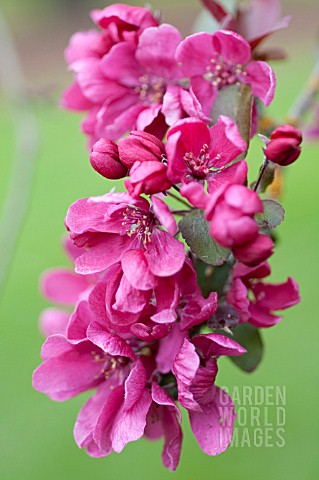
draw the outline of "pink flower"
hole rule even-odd
[[[111,331],[121,334],[130,333],[141,340],[149,342],[166,337],[172,329],[175,322],[179,319],[181,328],[186,330],[204,322],[215,313],[217,306],[217,293],[211,293],[207,299],[203,297],[197,284],[196,273],[190,261],[186,260],[182,269],[172,277],[154,277],[151,283],[146,277],[143,285],[139,279],[119,263],[109,268],[93,289],[89,298],[90,307],[97,320]]]
[[[226,30],[221,30],[213,34],[200,33],[189,36],[183,41],[177,50],[176,55],[177,60],[182,63],[182,68],[185,76],[191,78],[191,87],[203,108],[204,115],[210,115],[212,105],[220,89],[238,82],[251,85],[253,95],[257,97],[267,106],[272,102],[275,89],[275,76],[273,70],[266,62],[258,61],[251,61],[251,47],[239,34]]]
[[[155,367],[151,347],[145,352],[145,344],[131,338],[126,340],[116,335],[110,333],[97,322],[92,322],[88,328],[86,340],[75,345],[61,335],[54,335],[48,338],[42,349],[43,364],[36,369],[33,376],[33,387],[56,401],[62,401],[91,388],[97,388],[97,392],[89,399],[79,413],[74,430],[75,440],[80,448],[86,448],[88,454],[94,457],[102,457],[108,455],[113,451],[120,453],[128,442],[134,441],[145,435],[150,438],[158,438],[164,435],[163,464],[173,471],[177,466],[179,460],[182,437],[180,425],[181,415],[175,403],[165,390],[151,379]]]
[[[133,129],[143,130],[147,129],[159,137],[164,137],[168,125],[172,124],[184,115],[182,104],[186,105],[185,109],[196,108],[189,105],[191,94],[183,93],[178,83],[182,76],[182,72],[175,59],[175,51],[182,39],[180,33],[172,26],[165,24],[160,26],[152,25],[145,29],[145,21],[142,28],[135,29],[130,26],[120,34],[117,40],[113,38],[101,54],[100,42],[98,48],[89,44],[92,40],[94,45],[98,40],[92,32],[85,37],[86,46],[83,57],[79,58],[68,51],[67,58],[77,80],[64,94],[63,105],[74,110],[90,111],[82,126],[83,131],[91,137],[91,144],[103,137],[113,140],[120,138],[124,133]],[[100,16],[99,23],[107,28],[107,34],[112,36],[114,23],[119,28],[128,24],[120,19],[112,16],[112,22]],[[80,53],[80,47],[75,51]],[[139,9],[145,13],[146,9]]]
[[[254,215],[263,211],[263,205],[257,194],[243,185],[224,185],[212,195],[207,205],[206,212],[206,218],[211,222],[210,227],[211,236],[221,245],[232,249],[234,256],[241,262],[251,266],[256,265],[265,260],[272,254],[273,242],[268,236],[259,233],[259,228],[257,223],[254,218]]]
[[[238,156],[246,150],[246,144],[239,134],[236,124],[228,117],[220,116],[217,124],[209,128],[200,120],[192,118],[181,120],[169,130],[166,148],[168,163],[168,176],[172,183],[182,183],[181,193],[194,205],[201,209],[202,205],[197,203],[196,198],[200,189],[196,188],[196,195],[194,195],[194,186],[189,184],[196,182],[202,185],[201,189],[204,194],[204,185],[207,181],[208,194],[212,194],[219,186],[225,183],[242,183],[246,180],[247,172],[247,166],[245,161],[232,163]]]
[[[114,194],[110,193],[100,197],[93,197],[77,201],[69,209],[66,219],[66,225],[76,245],[86,247],[85,251],[76,261],[76,272],[83,274],[100,272],[121,261],[123,270],[128,278],[133,278],[136,285],[154,284],[154,276],[167,277],[176,274],[182,267],[185,260],[184,245],[173,237],[177,230],[175,219],[165,203],[157,197],[153,197],[152,209],[146,199],[142,198],[134,199],[127,194]],[[162,226],[166,227],[168,231],[162,230]]]
[[[267,277],[271,272],[269,264],[265,262],[253,268],[240,264],[235,265],[232,273],[233,279],[232,285],[227,297],[227,301],[236,308],[240,315],[241,322],[248,322],[257,327],[269,327],[275,325],[283,318],[274,314],[275,310],[283,310],[299,303],[300,299],[298,285],[292,278],[288,278],[286,282],[277,284],[264,283],[260,279]]]
[[[127,43],[122,43],[115,45],[100,63],[100,69],[107,81],[114,82],[114,89],[110,94],[104,107],[100,114],[98,127],[100,134],[114,140],[120,137],[127,131],[136,128],[141,131],[147,128],[158,137],[165,135],[166,124],[171,124],[182,116],[182,105],[175,105],[181,87],[177,87],[177,82],[182,78],[182,73],[175,59],[175,50],[182,40],[180,33],[172,26],[164,24],[159,27],[148,28],[140,36],[137,48]],[[172,117],[172,107],[175,113]]]
[[[175,359],[172,370],[176,378],[178,390],[178,400],[188,411],[192,430],[202,450],[209,455],[216,455],[226,450],[231,441],[232,436],[233,424],[235,417],[233,403],[229,396],[215,385],[215,379],[218,371],[216,358],[222,355],[235,356],[243,354],[247,351],[236,342],[222,335],[216,334],[199,335],[190,340],[186,337]]]
[[[302,135],[301,131],[296,129],[290,125],[284,125],[275,129],[272,133],[269,141],[264,149],[264,152],[267,159],[279,165],[283,166],[287,166],[296,161],[299,156],[301,151],[300,146],[302,139]]]

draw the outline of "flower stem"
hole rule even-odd
[[[189,209],[190,209],[194,208],[190,205],[180,197],[169,191],[168,190],[167,195],[175,199],[184,205]],[[178,188],[177,186],[176,188]]]
[[[265,157],[262,167],[261,167],[259,175],[253,190],[256,192],[258,192],[258,188],[269,163],[269,160]]]

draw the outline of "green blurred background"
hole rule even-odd
[[[26,76],[40,131],[41,145],[27,218],[19,239],[5,289],[1,294],[0,355],[1,386],[0,407],[0,480],[83,480],[90,478],[113,480],[138,480],[171,478],[171,473],[164,470],[160,457],[162,444],[142,441],[129,444],[121,456],[114,454],[104,459],[92,459],[78,449],[73,440],[72,429],[78,411],[85,400],[85,396],[61,404],[53,402],[41,394],[31,389],[31,373],[39,363],[39,355],[42,339],[38,331],[38,314],[47,304],[38,293],[38,277],[45,268],[68,264],[59,245],[64,230],[63,219],[69,204],[79,198],[103,193],[111,187],[90,168],[84,140],[79,128],[80,116],[58,109],[58,96],[71,80],[63,61],[63,50],[72,32],[91,27],[87,14],[91,8],[106,6],[104,1],[98,0],[65,1],[61,0],[1,0],[0,6],[13,33]],[[287,171],[283,203],[286,209],[286,220],[279,230],[282,240],[273,259],[273,281],[284,281],[289,274],[300,283],[302,304],[285,313],[282,324],[263,332],[266,346],[264,359],[259,369],[252,375],[244,374],[226,359],[220,361],[218,384],[231,389],[235,386],[285,386],[287,390],[285,448],[246,446],[229,448],[227,452],[212,459],[201,452],[189,429],[187,418],[183,421],[185,434],[180,466],[174,475],[175,479],[219,478],[224,479],[319,479],[318,340],[316,330],[318,318],[318,221],[319,187],[318,144],[304,144],[302,158]],[[311,71],[315,44],[319,26],[319,0],[284,1],[284,13],[293,13],[294,19],[290,28],[275,35],[268,45],[284,45],[290,57],[285,62],[273,64],[278,78],[277,94],[271,112],[282,120]],[[0,181],[0,207],[3,202],[10,176],[15,140],[8,102],[0,95],[1,168]],[[165,21],[172,22],[187,34],[199,9],[199,2],[186,0],[174,1],[161,0],[153,4],[162,10]],[[256,145],[249,156],[252,168],[255,172],[262,157]]]

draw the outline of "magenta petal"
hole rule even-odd
[[[217,96],[218,88],[212,85],[213,84],[201,76],[191,77],[191,89],[196,98],[201,106],[203,114],[207,117],[210,117],[213,104]]]
[[[179,462],[182,439],[182,433],[180,425],[182,419],[180,411],[176,405],[165,391],[154,382],[152,385],[152,398],[155,403],[163,406],[162,411],[162,428],[165,439],[162,456],[164,466],[172,471],[176,469]]]
[[[88,300],[84,299],[78,303],[74,312],[71,316],[67,328],[67,338],[73,343],[78,343],[86,339],[86,334],[87,328],[92,321],[95,320],[95,316],[91,310]]]
[[[181,195],[188,200],[191,204],[200,209],[205,209],[207,205],[208,201],[208,197],[206,193],[203,185],[194,181],[189,182],[191,183],[184,183],[180,190]]]
[[[44,356],[48,355],[48,350],[52,354],[45,362],[36,369],[33,375],[33,387],[37,390],[44,393],[54,400],[59,401],[63,401],[86,390],[94,387],[99,383],[97,378],[100,373],[101,366],[93,359],[92,352],[92,344],[89,342],[84,342],[77,345],[70,344],[67,339],[59,335],[53,335],[47,339],[43,349]]]
[[[169,335],[160,342],[157,354],[156,359],[157,366],[159,371],[164,374],[169,373],[171,370],[177,354],[180,350],[184,341],[185,337],[185,332],[181,332],[180,328],[178,324],[174,324],[172,330]]]
[[[178,272],[182,267],[184,263],[185,257],[184,245],[173,237],[168,232],[157,229],[153,231],[152,238],[145,254],[150,270],[154,275],[162,277],[168,277]]]
[[[175,359],[173,366],[172,371],[176,378],[178,389],[178,399],[183,407],[192,410],[200,410],[200,407],[193,397],[190,388],[195,377],[200,364],[199,358],[195,350],[195,347],[186,337],[180,350]]]
[[[200,76],[206,73],[206,66],[210,65],[210,61],[214,54],[214,51],[212,35],[208,33],[196,33],[196,34],[189,36],[181,43],[177,49],[176,54],[177,61],[182,63],[182,68],[185,76],[188,77]]]
[[[141,250],[129,250],[123,255],[122,262],[122,266],[124,274],[133,287],[142,290],[148,290],[154,288],[156,285],[156,280],[154,276],[151,272],[148,266],[148,263],[145,257],[145,250],[139,249]]]
[[[67,268],[61,268],[59,269],[53,269],[45,272],[41,278],[41,287],[43,295],[51,301],[61,304],[73,306],[78,300],[81,293],[89,287],[85,277],[77,275]]]
[[[241,82],[251,84],[252,88],[252,94],[257,97],[263,102],[266,107],[273,101],[276,85],[276,78],[273,70],[266,62],[260,61],[254,61],[249,64],[245,69],[246,75],[241,77]]]
[[[246,150],[247,146],[245,141],[242,138],[235,122],[230,118],[224,115],[220,115],[217,123],[210,128],[210,134],[211,140],[209,148],[209,151],[211,158],[219,157],[213,161],[214,167],[223,167],[235,159]]]
[[[232,434],[235,417],[233,401],[224,391],[217,387],[215,387],[215,395],[213,401],[208,404],[202,406],[202,411],[190,411],[189,416],[192,430],[196,438],[201,449],[207,454],[211,456],[218,455],[227,449],[232,439]]]
[[[235,247],[233,250],[234,255],[238,261],[246,265],[251,266],[256,266],[262,262],[266,260],[271,256],[273,252],[274,244],[271,238],[267,236],[262,234],[258,234],[257,238],[253,241],[243,245]]]
[[[267,328],[275,325],[282,320],[282,316],[275,315],[268,310],[258,306],[258,304],[250,304],[249,309],[249,313],[250,315],[248,321],[250,323],[258,328]]]
[[[143,341],[150,342],[161,339],[167,336],[170,330],[170,326],[166,324],[156,324],[152,322],[146,324],[141,323],[134,323],[131,327],[131,333],[138,338]]]
[[[285,309],[295,305],[300,302],[299,290],[298,285],[292,278],[288,278],[286,282],[278,284],[269,284],[260,282],[252,287],[253,291],[256,297],[257,304],[261,307],[272,311]]]
[[[242,160],[237,162],[230,166],[224,169],[208,178],[208,191],[210,195],[218,188],[224,184],[244,184],[247,178],[247,173],[248,169],[246,161]]]
[[[99,243],[91,247],[87,250],[79,257],[77,259],[75,263],[75,269],[77,273],[86,274],[90,274],[100,272],[120,261],[124,253],[129,249],[130,245],[134,240],[125,235],[109,234],[104,234]]]
[[[168,85],[165,93],[163,99],[163,103],[161,111],[165,118],[166,123],[170,126],[175,124],[183,115],[183,110],[181,102],[181,97],[182,87],[175,85]]]
[[[118,453],[121,452],[127,443],[138,439],[143,436],[146,423],[146,416],[152,401],[150,392],[145,388],[146,376],[145,368],[139,359],[131,372],[125,383],[125,396],[123,406],[119,412],[114,426],[111,435],[113,449]]]
[[[123,404],[124,398],[124,388],[122,385],[118,386],[114,385],[110,385],[111,391],[107,397],[105,396],[104,406],[102,411],[101,411],[95,428],[93,432],[93,436],[94,440],[98,446],[100,451],[104,453],[104,456],[107,455],[113,451],[111,436],[112,429],[118,413],[120,409]]]
[[[61,102],[61,106],[64,108],[78,111],[82,111],[84,112],[93,107],[93,103],[84,96],[80,87],[77,83],[73,83],[70,87],[65,90]]]
[[[166,203],[157,196],[153,195],[151,198],[154,213],[162,225],[166,228],[170,235],[174,236],[177,232],[177,226],[175,218]]]
[[[134,288],[123,274],[120,282],[119,287],[115,294],[115,303],[111,306],[116,315],[115,311],[126,313],[139,314],[144,308],[148,302],[151,296],[151,292],[147,292]]]
[[[87,336],[90,341],[101,348],[105,352],[112,356],[121,356],[129,358],[133,360],[136,356],[131,348],[124,339],[116,335],[109,333],[100,323],[96,322],[92,322],[88,328],[87,332]]]
[[[239,64],[244,65],[249,62],[251,55],[251,48],[248,42],[242,37],[236,33],[232,31],[228,30],[220,30],[212,35],[213,39],[214,50],[225,60],[235,65]]]
[[[167,24],[163,24],[158,27],[148,28],[141,34],[136,54],[136,58],[143,67],[150,70],[156,75],[163,78],[168,81],[177,80],[183,76],[175,58],[175,53],[176,49],[182,40],[182,37],[178,30],[172,26]]]
[[[204,298],[200,291],[199,293],[189,300],[184,308],[180,313],[181,327],[182,330],[188,330],[194,326],[199,325],[210,318],[215,314],[217,307],[217,293],[211,292],[208,298]]]
[[[211,356],[219,356],[223,355],[230,356],[236,356],[243,355],[247,350],[235,341],[223,335],[219,334],[202,334],[204,335],[199,335],[193,338],[192,342],[207,358]]]
[[[100,66],[101,70],[107,78],[118,81],[120,83],[126,86],[133,87],[140,84],[139,78],[144,73],[134,56],[135,50],[134,46],[126,42],[122,42],[113,46],[109,53],[103,57],[103,58],[100,62]]]
[[[89,446],[91,447],[91,451],[98,449],[93,439],[93,434],[99,417],[110,394],[109,386],[107,382],[103,382],[99,387],[96,393],[85,404],[80,411],[77,418],[74,429],[74,437],[79,448],[85,448]],[[103,453],[106,455],[112,451],[110,448]]]

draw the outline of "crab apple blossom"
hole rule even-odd
[[[187,411],[191,428],[200,448],[209,456],[225,452],[231,441],[236,416],[234,403],[227,393],[216,385],[220,357],[235,357],[235,362],[243,371],[253,371],[262,355],[262,344],[258,329],[273,326],[282,319],[276,312],[297,304],[300,300],[298,286],[290,276],[284,283],[265,283],[271,269],[266,261],[272,255],[277,235],[271,232],[284,220],[284,210],[266,187],[273,179],[268,171],[277,167],[270,162],[285,166],[296,160],[300,153],[301,132],[288,124],[278,128],[267,138],[277,122],[265,117],[257,98],[267,107],[272,101],[276,84],[274,72],[255,49],[271,32],[288,25],[289,17],[281,18],[277,0],[252,0],[248,8],[239,6],[232,15],[218,1],[202,0],[224,28],[213,33],[197,33],[184,39],[175,27],[159,22],[149,9],[118,4],[91,12],[92,19],[99,29],[74,34],[66,51],[66,59],[76,79],[64,95],[62,104],[67,108],[88,113],[81,127],[89,138],[91,166],[101,175],[111,181],[124,178],[125,191],[79,199],[69,207],[64,223],[71,237],[64,246],[75,267],[48,270],[41,278],[42,295],[56,305],[45,309],[41,316],[41,331],[47,338],[42,348],[42,363],[33,374],[33,387],[56,401],[63,401],[87,391],[93,391],[76,418],[74,433],[76,444],[93,457],[104,457],[114,452],[120,453],[128,443],[144,437],[152,440],[163,438],[162,462],[173,472],[179,463],[182,443],[182,415],[176,403]],[[257,132],[263,140],[265,158],[257,180],[249,186],[248,164],[244,159],[249,147],[249,137]],[[175,207],[168,206],[171,197]]]
[[[234,255],[239,261],[248,265],[256,265],[267,259],[272,254],[273,242],[268,236],[259,233],[259,227],[253,216],[263,211],[263,205],[258,195],[243,185],[235,185],[229,184],[221,187],[211,196],[206,208],[206,217],[210,222],[210,231],[212,236],[220,245],[232,249]]]
[[[196,197],[193,193],[193,189],[189,184],[195,182],[201,185],[203,193],[206,182],[209,195],[215,192],[221,185],[231,183],[244,183],[247,176],[247,166],[245,161],[233,162],[236,158],[246,150],[246,142],[241,138],[237,126],[230,118],[221,115],[216,124],[209,128],[201,120],[192,118],[180,120],[169,130],[166,147],[168,166],[167,175],[172,183],[182,183],[181,192],[194,206],[201,207],[196,201],[200,189],[196,188]]]
[[[248,322],[257,327],[269,327],[275,325],[283,318],[273,313],[278,310],[283,310],[299,303],[300,299],[298,285],[293,279],[289,277],[286,282],[276,284],[266,283],[261,280],[270,275],[271,271],[269,264],[265,262],[255,267],[248,267],[240,263],[235,266],[232,273],[232,281],[230,289],[227,296],[228,303],[234,306],[239,313],[241,322]],[[254,296],[252,300],[248,292]]]
[[[87,333],[88,339],[75,346],[61,335],[54,335],[48,338],[42,349],[44,362],[33,374],[33,387],[55,400],[63,401],[88,389],[97,388],[97,392],[90,398],[81,410],[76,421],[74,432],[75,440],[80,448],[86,448],[88,454],[94,457],[108,456],[113,451],[120,453],[127,444],[143,436],[145,429],[148,436],[153,436],[155,419],[158,423],[157,438],[164,436],[163,462],[166,467],[175,470],[179,460],[182,437],[180,425],[181,415],[175,403],[164,390],[154,382],[148,388],[147,383],[155,365],[151,356],[143,356],[144,343],[131,339],[127,341],[118,336],[111,334],[95,321],[89,327]]]
[[[126,194],[115,194],[111,193],[100,197],[92,197],[76,201],[69,209],[65,221],[72,238],[76,245],[85,247],[85,251],[76,261],[76,273],[86,274],[100,272],[120,261],[124,270],[132,270],[141,282],[153,282],[154,276],[166,277],[178,272],[182,268],[185,258],[184,245],[174,237],[177,230],[176,222],[168,207],[160,198],[153,197],[152,208],[148,201],[142,197],[135,199]],[[162,226],[166,227],[167,231],[163,230]]]
[[[204,114],[209,116],[214,102],[220,89],[236,83],[242,83],[251,85],[253,95],[258,98],[267,106],[273,101],[276,82],[274,72],[266,62],[260,61],[251,61],[251,47],[244,38],[233,32],[226,30],[221,30],[213,34],[205,33],[197,33],[186,38],[177,49],[176,58],[181,63],[185,77],[190,77],[192,90],[202,106]]]

